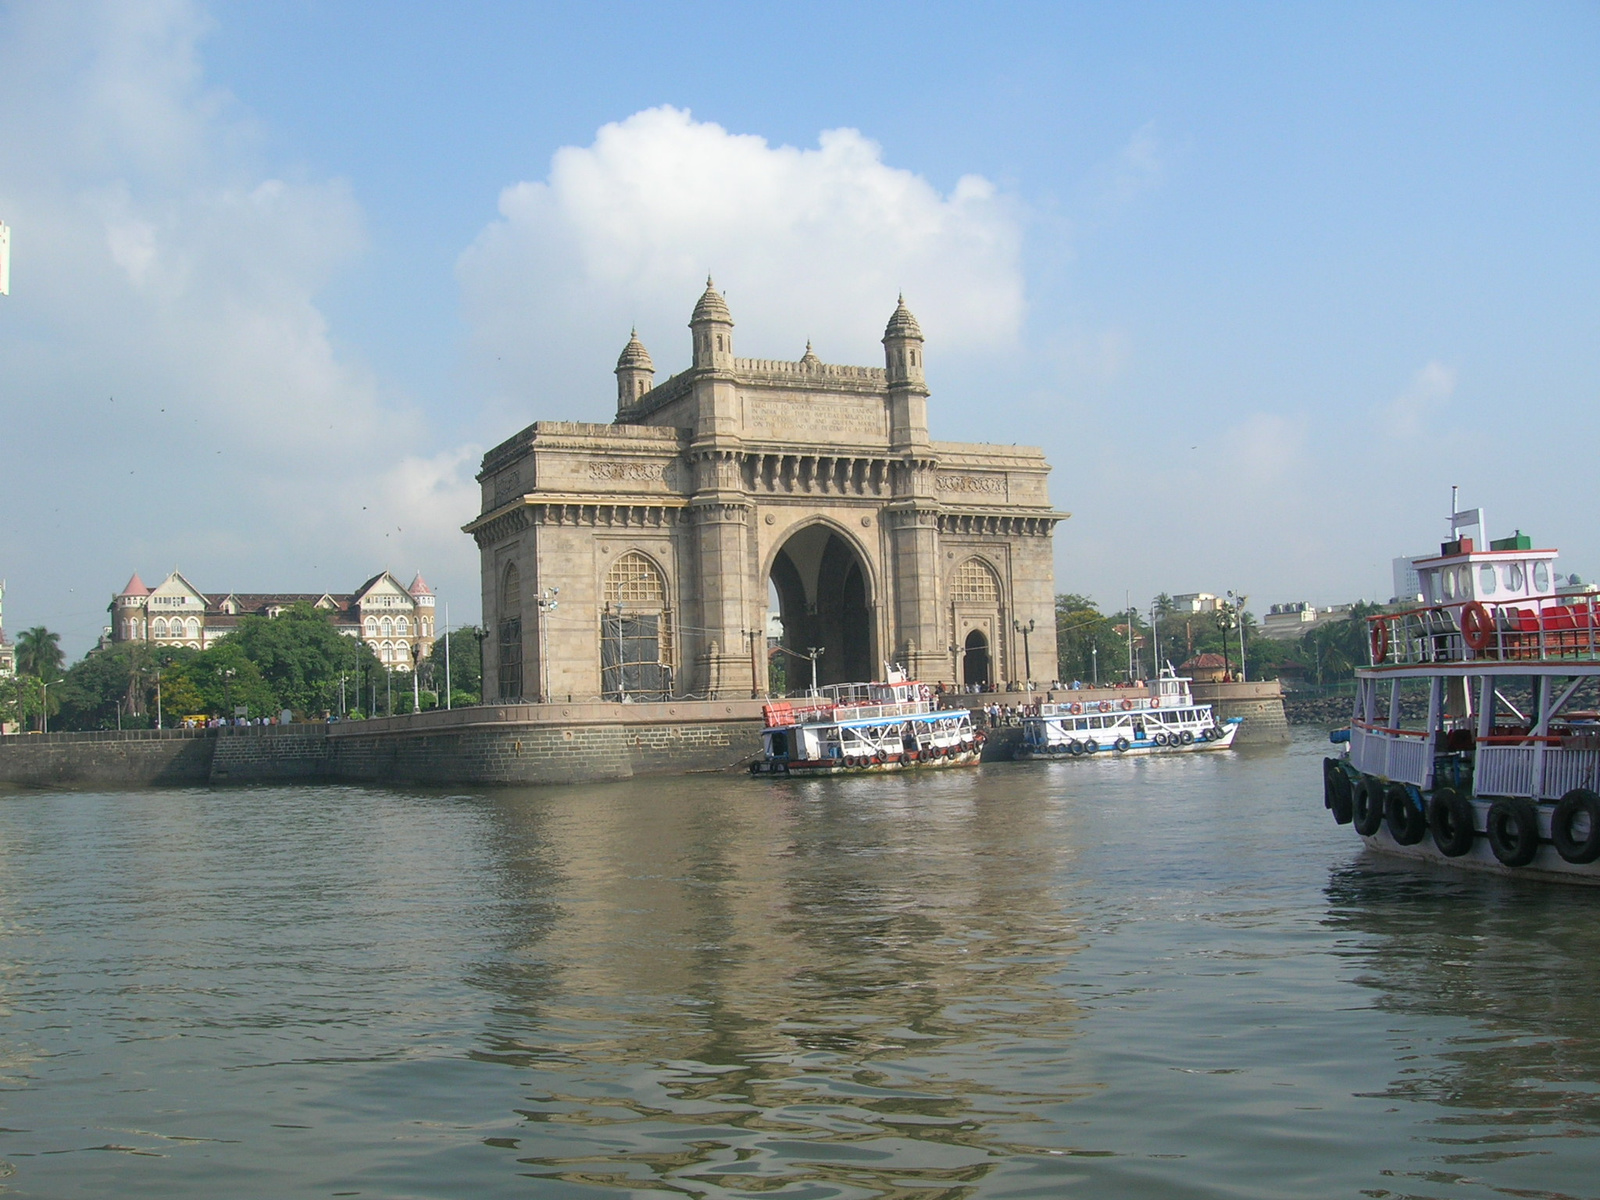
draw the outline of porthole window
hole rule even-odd
[[[1505,566],[1503,570],[1504,583],[1507,590],[1514,591],[1520,591],[1523,587],[1524,577],[1522,565],[1518,563],[1510,563]]]
[[[1490,564],[1485,564],[1480,567],[1479,576],[1479,591],[1481,595],[1492,595],[1496,589],[1496,573],[1494,567]]]
[[[1532,574],[1534,591],[1541,594],[1549,591],[1550,577],[1548,563],[1541,561],[1534,563]]]
[[[1456,596],[1456,575],[1453,568],[1447,568],[1442,573],[1442,580],[1445,600],[1454,600]]]

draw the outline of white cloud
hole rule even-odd
[[[29,447],[0,474],[0,504],[12,519],[3,550],[17,608],[31,599],[40,620],[65,629],[74,650],[99,631],[104,600],[132,569],[158,574],[178,562],[197,583],[218,588],[348,588],[379,568],[422,566],[437,588],[463,591],[459,615],[468,617],[476,601],[475,550],[456,527],[477,508],[468,450],[428,457],[428,430],[413,410],[385,391],[374,372],[336,351],[316,294],[366,248],[363,212],[342,180],[290,182],[259,165],[252,125],[228,95],[205,86],[197,47],[208,20],[189,3],[153,1],[83,5],[23,4],[0,15],[0,109],[11,148],[0,186],[0,211],[15,231],[13,285],[0,335],[0,408],[12,447]],[[90,607],[61,611],[68,595],[96,597]]]
[[[882,358],[878,340],[900,290],[921,321],[933,356],[1006,348],[1018,335],[1024,310],[1019,221],[1013,203],[984,178],[964,176],[946,196],[921,176],[885,164],[880,147],[851,128],[825,131],[813,150],[770,145],[760,137],[736,134],[663,106],[602,127],[591,146],[563,148],[554,155],[547,179],[506,187],[500,198],[500,213],[462,257],[458,269],[475,356],[501,397],[544,414],[605,419],[612,404],[609,370],[634,323],[662,372],[683,368],[688,357],[687,318],[709,272],[726,292],[737,326],[736,343],[744,356],[799,358],[808,337],[827,361],[875,364]]]
[[[1382,409],[1379,415],[1381,426],[1391,443],[1390,449],[1407,453],[1415,451],[1414,439],[1431,425],[1450,400],[1456,390],[1457,376],[1455,370],[1435,360],[1427,363],[1416,372],[1407,387]]]

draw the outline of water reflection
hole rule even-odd
[[[734,789],[675,780],[584,794],[581,806],[547,791],[505,794],[492,807],[507,905],[503,955],[479,965],[472,982],[500,995],[477,1056],[526,1070],[530,1082],[521,1134],[491,1141],[515,1151],[526,1174],[570,1183],[708,1194],[799,1189],[807,1196],[963,1196],[1009,1154],[1032,1151],[1026,1133],[1038,1104],[1070,1099],[1059,1080],[1078,1011],[1051,981],[1079,940],[1055,883],[1073,844],[1036,792],[1025,801],[998,773],[988,779],[807,781]]]
[[[1341,935],[1340,952],[1359,967],[1352,981],[1377,993],[1370,1037],[1387,1042],[1400,1069],[1379,1098],[1437,1107],[1441,1112],[1416,1118],[1417,1138],[1437,1148],[1426,1163],[1394,1174],[1434,1183],[1466,1183],[1500,1194],[1549,1198],[1594,1195],[1593,1158],[1584,1163],[1573,1140],[1600,1136],[1600,997],[1593,970],[1600,951],[1600,891],[1423,869],[1371,856],[1331,874],[1326,923]],[[1527,1191],[1529,1169],[1537,1169],[1540,1187]]]

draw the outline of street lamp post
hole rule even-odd
[[[547,633],[549,615],[559,607],[556,597],[559,593],[559,587],[542,588],[538,598],[540,649],[540,702],[547,702],[549,697],[549,677],[547,648],[548,644]]]
[[[1239,679],[1241,683],[1247,681],[1246,666],[1246,650],[1245,607],[1249,597],[1243,594],[1236,595],[1230,590],[1227,595],[1234,603],[1238,619],[1240,652],[1240,670]]]
[[[1013,621],[1014,630],[1021,634],[1024,642],[1025,664],[1025,682],[1031,686],[1032,677],[1031,666],[1031,656],[1029,648],[1029,636],[1036,626],[1036,620],[1031,618],[1025,626],[1018,620]]]
[[[818,694],[817,677],[817,661],[825,652],[825,647],[808,647],[808,655],[811,665],[811,684],[810,695],[814,697]]]
[[[63,678],[48,682],[41,677],[42,702],[41,721],[41,730],[42,734],[48,734],[48,688],[64,682]]]
[[[413,660],[413,682],[414,702],[413,713],[420,713],[420,686],[419,679],[420,657],[420,644],[414,643],[411,648],[411,653]]]
[[[1098,647],[1097,643],[1091,643],[1091,649],[1093,676],[1092,676],[1095,687],[1098,688]]]

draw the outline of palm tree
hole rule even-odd
[[[42,626],[35,626],[19,635],[16,642],[16,668],[19,674],[29,675],[42,679],[59,675],[65,659],[59,645],[59,635]]]

